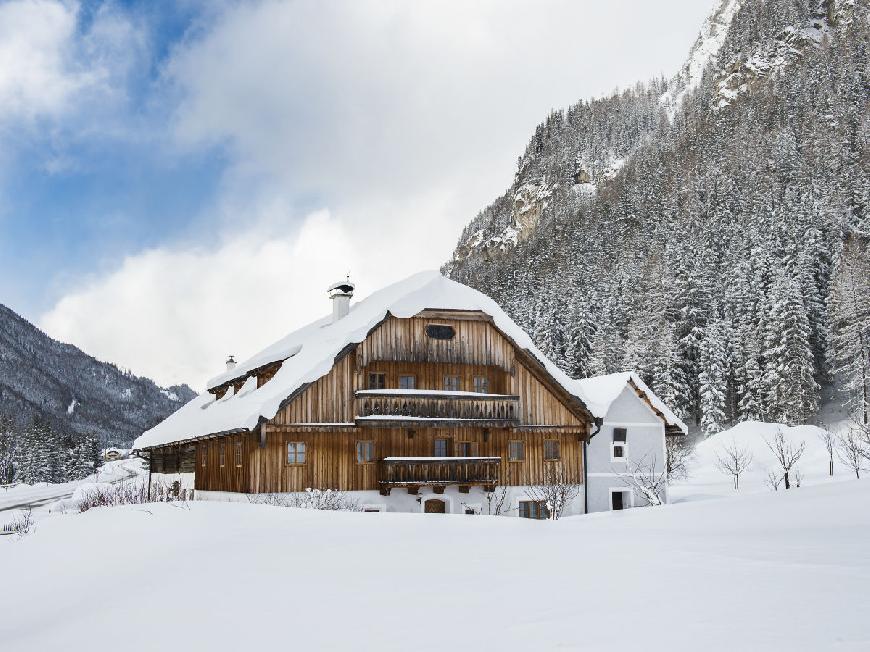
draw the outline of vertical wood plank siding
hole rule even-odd
[[[197,442],[194,468],[196,489],[241,492],[279,492],[300,491],[310,487],[355,490],[378,489],[378,463],[356,464],[356,441],[374,441],[376,461],[388,456],[433,456],[435,437],[451,440],[451,455],[460,441],[476,442],[478,455],[501,457],[501,484],[526,485],[541,481],[547,466],[556,463],[543,461],[543,439],[558,439],[561,445],[561,464],[571,481],[582,482],[581,435],[588,425],[586,418],[578,417],[534,370],[517,357],[513,344],[486,319],[464,318],[451,319],[438,317],[387,318],[357,346],[339,357],[330,372],[312,383],[277,413],[265,426],[265,447],[260,448],[259,433],[235,434]],[[519,430],[505,428],[445,427],[415,429],[411,438],[408,428],[369,427],[312,432],[299,424],[353,424],[355,415],[354,391],[367,388],[369,372],[385,373],[387,388],[397,388],[399,375],[415,375],[417,389],[443,390],[444,375],[459,375],[461,391],[474,391],[474,376],[486,376],[490,393],[519,395]],[[151,469],[180,468],[180,446],[152,450]],[[287,465],[286,442],[297,441],[306,443],[306,464]],[[455,338],[443,341],[426,335],[427,325],[449,325],[455,329]],[[526,458],[521,462],[508,462],[508,441],[524,441]],[[235,467],[234,445],[241,443],[243,466]],[[547,434],[522,429],[522,425],[551,427]],[[226,445],[225,466],[219,466],[219,445]],[[186,468],[190,468],[193,453],[188,450]],[[201,454],[206,454],[206,468],[201,467]],[[553,433],[553,427],[571,432]]]

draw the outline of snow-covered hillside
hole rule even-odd
[[[94,509],[83,514],[49,516],[25,539],[0,542],[0,615],[0,642],[13,650],[93,650],[96,640],[128,652],[154,649],[155,641],[169,641],[175,650],[303,649],[526,650],[579,649],[706,650],[866,650],[870,644],[870,624],[860,616],[870,608],[870,482],[853,481],[779,492],[550,521],[486,517],[311,512],[261,505],[222,503],[165,504]]]

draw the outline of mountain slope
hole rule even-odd
[[[98,435],[104,443],[123,446],[197,395],[186,385],[161,388],[148,379],[137,377],[108,363],[101,362],[70,345],[55,341],[5,306],[0,305],[0,412],[22,423],[39,416],[62,429],[78,433]]]
[[[581,102],[541,123],[520,161],[512,187],[467,226],[444,272],[493,296],[567,372],[580,376],[635,368],[688,419],[714,432],[737,420],[812,421],[820,397],[819,386],[836,377],[860,396],[859,377],[868,378],[866,345],[856,346],[856,333],[870,334],[870,315],[854,297],[870,297],[868,257],[870,182],[868,142],[868,0],[721,0],[681,71],[669,82],[657,80],[604,99]]]

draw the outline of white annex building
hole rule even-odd
[[[585,501],[587,512],[593,512],[625,509],[646,504],[645,497],[636,495],[623,477],[638,465],[658,473],[664,472],[666,465],[666,438],[672,436],[686,436],[687,427],[632,371],[583,379],[576,381],[580,391],[592,408],[603,420],[600,430],[591,439],[586,450],[587,476]]]

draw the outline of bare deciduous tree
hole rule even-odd
[[[774,491],[778,491],[779,487],[782,482],[782,476],[778,473],[767,469],[767,475],[765,479],[765,483],[770,489]]]
[[[667,472],[668,482],[676,480],[684,480],[688,478],[688,464],[693,454],[693,448],[686,440],[688,436],[666,436],[666,452]]]
[[[840,460],[856,474],[856,478],[860,479],[860,472],[863,468],[866,454],[863,442],[856,428],[851,428],[838,435],[837,442],[837,455]]]
[[[731,475],[733,477],[735,490],[739,490],[739,478],[751,465],[753,457],[751,452],[744,447],[739,447],[733,440],[730,444],[724,446],[722,454],[717,454],[717,465],[721,472]]]
[[[777,428],[776,433],[772,442],[765,439],[765,442],[770,450],[774,453],[782,469],[785,489],[787,490],[791,488],[790,477],[790,472],[802,455],[806,446],[806,442],[802,441],[796,446],[791,442],[787,440],[781,428]]]
[[[486,493],[486,498],[488,506],[488,514],[499,516],[505,511],[505,506],[507,502],[508,489],[507,486],[498,486],[493,491]]]
[[[626,471],[617,473],[623,483],[645,497],[649,506],[657,506],[665,503],[666,490],[668,475],[666,470],[657,470],[657,460],[654,456],[645,456],[636,461],[630,459],[625,461]]]
[[[834,472],[834,457],[836,445],[836,437],[834,433],[828,430],[824,430],[818,435],[828,453],[829,459],[829,476],[833,476]]]
[[[528,487],[525,492],[531,500],[542,502],[548,507],[549,518],[555,520],[559,518],[564,510],[580,492],[581,485],[569,481],[560,465],[553,465],[546,468],[542,483]]]

